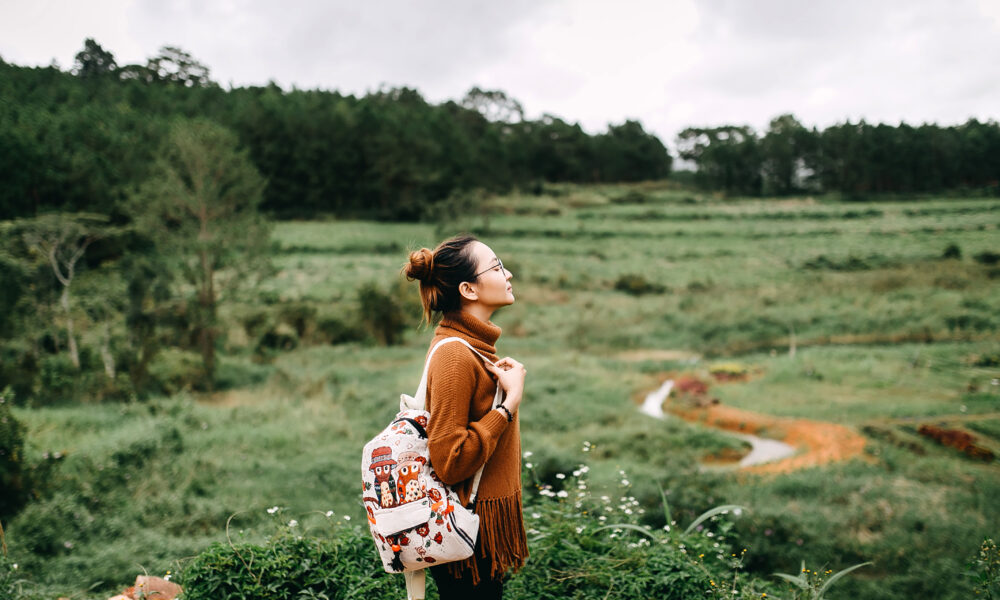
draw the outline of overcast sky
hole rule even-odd
[[[502,90],[522,102],[530,118],[549,112],[594,132],[633,117],[671,146],[678,131],[692,125],[747,124],[763,130],[772,117],[790,111],[807,125],[825,126],[846,120],[954,124],[971,118],[1000,120],[1000,0],[514,0],[483,2],[476,0],[283,0],[0,0],[0,57],[14,64],[71,66],[86,37],[93,37],[122,64],[143,63],[163,45],[177,45],[211,68],[212,78],[227,87],[275,82],[285,88],[322,88],[360,95],[383,84],[415,87],[431,102],[461,98],[471,86]]]

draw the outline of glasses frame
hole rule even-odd
[[[498,258],[496,262],[486,269],[474,275],[474,278],[478,278],[482,274],[492,270],[499,266],[502,272],[506,275],[508,272],[504,266],[502,260]]]

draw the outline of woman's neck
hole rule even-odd
[[[462,311],[476,318],[485,323],[489,323],[494,310],[490,309],[479,304],[469,304],[462,307]]]

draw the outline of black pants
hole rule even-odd
[[[447,564],[430,567],[429,570],[434,580],[438,590],[440,600],[501,600],[503,589],[503,574],[497,579],[490,579],[491,561],[489,557],[483,558],[478,555],[480,550],[478,542],[475,553],[480,580],[479,584],[474,586],[472,582],[472,575],[468,570],[462,572],[462,577],[456,579],[451,573]]]

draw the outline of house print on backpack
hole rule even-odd
[[[374,449],[372,453],[372,463],[369,468],[375,475],[375,491],[380,507],[387,508],[395,506],[397,502],[395,495],[395,481],[392,475],[393,468],[397,463],[392,458],[392,452],[390,447],[385,446]]]

